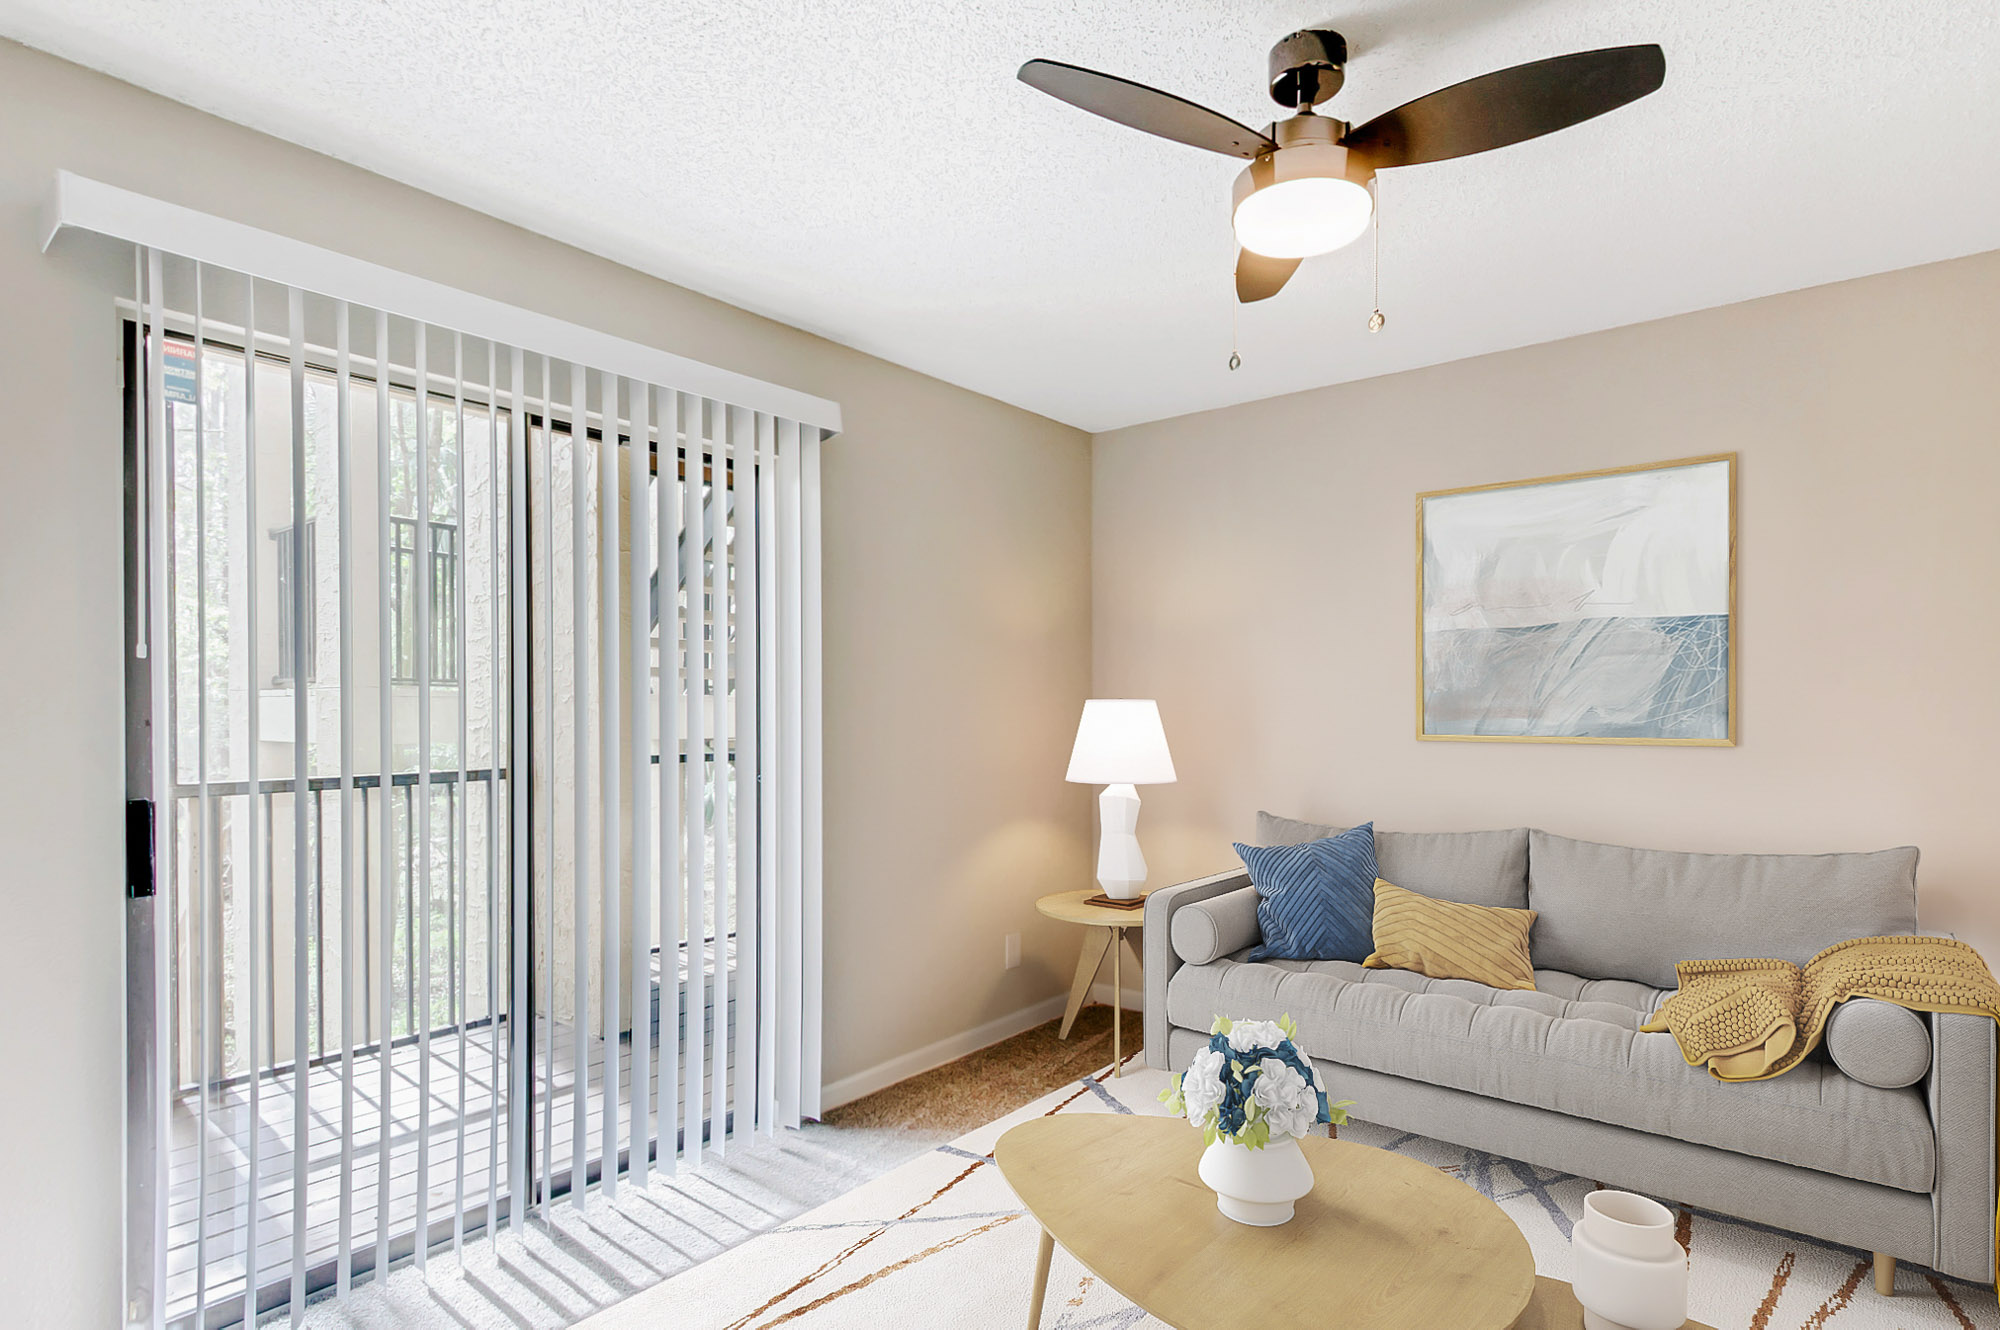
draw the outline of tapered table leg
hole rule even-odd
[[[1114,1043],[1113,1078],[1119,1078],[1122,1074],[1122,956],[1124,951],[1123,928],[1114,928],[1111,946],[1113,958],[1113,981]]]
[[[1112,945],[1114,930],[1107,927],[1090,926],[1084,929],[1084,939],[1071,992],[1059,1034],[1062,1039],[1068,1038],[1077,1015],[1087,1000],[1090,987],[1100,966],[1106,950]]]
[[[1040,1323],[1054,1243],[1051,1234],[1044,1228],[1040,1234],[1028,1316],[1028,1330],[1038,1330]]]

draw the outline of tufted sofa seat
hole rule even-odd
[[[1591,981],[1558,971],[1538,970],[1534,992],[1498,990],[1465,980],[1437,980],[1400,970],[1370,970],[1342,961],[1244,963],[1242,951],[1213,964],[1182,967],[1167,987],[1167,1017],[1176,1027],[1201,1028],[1217,1013],[1262,1020],[1289,1014],[1299,1022],[1305,1053],[1323,1059],[1909,1191],[1928,1192],[1935,1172],[1934,1135],[1923,1095],[1913,1088],[1878,1089],[1850,1079],[1827,1060],[1810,1060],[1783,1077],[1749,1084],[1725,1084],[1685,1064],[1671,1035],[1638,1031],[1665,992],[1628,981]]]

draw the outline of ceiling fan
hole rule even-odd
[[[1314,111],[1342,88],[1348,48],[1339,32],[1315,29],[1292,33],[1274,46],[1269,55],[1270,96],[1297,114],[1257,130],[1183,98],[1123,78],[1056,61],[1031,59],[1018,70],[1020,80],[1060,100],[1132,128],[1251,162],[1235,181],[1232,210],[1239,251],[1235,280],[1238,300],[1251,303],[1277,294],[1304,258],[1333,251],[1362,236],[1374,208],[1368,185],[1378,169],[1452,159],[1536,138],[1604,114],[1659,89],[1665,77],[1664,54],[1657,44],[1628,45],[1574,53],[1499,70],[1435,91],[1356,126]]]

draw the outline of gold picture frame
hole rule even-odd
[[[1739,727],[1737,587],[1737,454],[1732,452],[1420,493],[1416,497],[1416,600],[1415,609],[1416,737],[1429,741],[1595,744],[1659,746],[1727,747],[1737,744]],[[1669,472],[1688,472],[1687,483],[1671,486],[1680,502],[1714,506],[1714,474],[1696,477],[1693,470],[1719,467],[1726,487],[1723,540],[1726,550],[1726,606],[1725,613],[1573,616],[1548,623],[1551,634],[1545,645],[1536,638],[1536,625],[1440,629],[1437,643],[1427,643],[1427,520],[1433,504],[1447,500]],[[1663,670],[1674,669],[1676,681],[1694,689],[1698,704],[1667,715],[1659,724],[1715,731],[1712,665],[1693,671],[1678,667],[1691,639],[1711,641],[1718,625],[1726,636],[1721,655],[1726,676],[1720,693],[1725,711],[1719,732],[1679,734],[1617,733],[1451,732],[1433,727],[1433,710],[1461,714],[1480,698],[1475,687],[1433,689],[1426,667],[1435,665],[1440,675],[1470,676],[1476,686],[1480,665],[1498,661],[1514,672],[1534,666],[1537,649],[1553,660],[1559,654],[1573,672],[1590,652],[1574,646],[1585,625],[1616,625],[1619,632],[1652,633],[1650,648],[1663,655]],[[1533,728],[1524,708],[1493,723],[1501,728]],[[1553,547],[1563,538],[1559,532],[1523,535]],[[1657,710],[1659,698],[1627,697],[1632,707],[1648,701]],[[1605,728],[1643,730],[1644,723],[1624,727],[1608,723]],[[1518,607],[1531,614],[1538,607],[1531,603]],[[1606,486],[1606,499],[1622,487]],[[1593,637],[1608,630],[1592,627]],[[1574,490],[1564,498],[1580,499]],[[1609,648],[1600,657],[1614,658]]]

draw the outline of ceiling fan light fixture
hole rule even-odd
[[[1348,150],[1332,143],[1306,142],[1284,147],[1259,157],[1239,175],[1234,188],[1233,225],[1238,243],[1245,249],[1271,259],[1301,259],[1331,252],[1352,243],[1365,233],[1372,214],[1373,198],[1364,184],[1349,178]]]
[[[1661,88],[1666,74],[1664,52],[1656,42],[1603,48],[1532,61],[1457,82],[1355,125],[1313,110],[1342,89],[1349,52],[1345,38],[1330,29],[1309,29],[1291,34],[1272,47],[1268,63],[1272,99],[1297,114],[1259,130],[1181,97],[1120,77],[1057,61],[1033,58],[1022,65],[1017,77],[1033,88],[1108,120],[1163,138],[1252,163],[1235,182],[1231,222],[1239,244],[1234,275],[1237,301],[1255,303],[1279,294],[1304,259],[1336,250],[1365,235],[1374,215],[1371,185],[1378,170],[1456,159],[1533,140],[1616,110]]]

